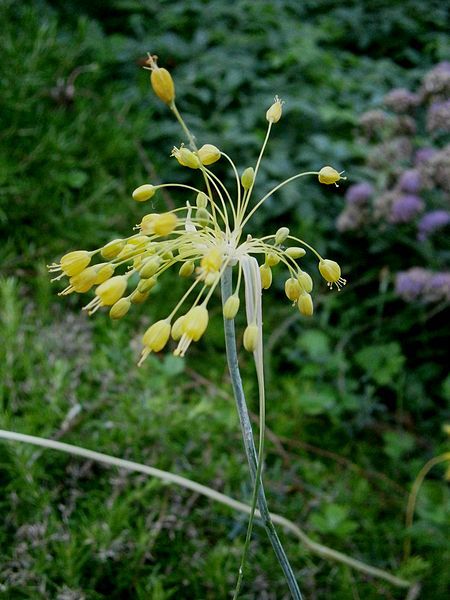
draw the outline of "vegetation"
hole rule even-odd
[[[45,3],[2,1],[2,57],[0,65],[0,113],[4,124],[0,149],[0,225],[2,236],[0,323],[0,427],[60,440],[177,472],[249,503],[251,490],[225,364],[221,314],[212,315],[208,334],[182,361],[170,355],[151,357],[137,370],[140,337],[149,320],[159,318],[165,307],[146,303],[121,323],[112,323],[105,314],[87,320],[76,297],[61,303],[44,267],[70,249],[97,247],[127,230],[142,218],[143,208],[131,200],[131,191],[145,181],[186,180],[191,176],[166,158],[183,137],[162,106],[154,101],[142,63],[148,50],[157,53],[176,78],[180,106],[201,143],[213,143],[238,158],[241,171],[251,163],[264,135],[264,112],[277,92],[287,103],[261,168],[260,191],[296,172],[331,164],[347,171],[350,185],[366,180],[386,191],[385,166],[369,163],[373,143],[360,137],[359,118],[369,110],[382,108],[384,96],[394,88],[419,89],[424,76],[449,54],[446,8],[441,2],[409,0],[394,6],[381,2],[376,10],[359,2],[235,1],[130,1]],[[348,202],[347,183],[332,192],[304,182],[284,189],[265,206],[258,223],[262,235],[285,223],[341,263],[349,283],[343,292],[331,295],[317,279],[318,305],[311,321],[292,313],[283,296],[283,281],[276,278],[265,303],[268,433],[265,479],[271,509],[299,524],[314,539],[381,568],[421,583],[423,597],[446,598],[449,584],[449,494],[444,463],[431,471],[420,489],[413,526],[405,530],[405,512],[409,489],[424,463],[449,449],[443,425],[449,422],[450,383],[444,324],[448,315],[448,298],[426,303],[421,297],[406,302],[396,291],[395,273],[416,266],[445,272],[449,255],[443,230],[420,247],[416,222],[363,228],[355,233],[335,224]],[[246,518],[187,491],[49,451],[2,441],[0,464],[0,546],[0,598],[103,599],[229,598],[235,582],[246,529]],[[306,598],[404,598],[405,591],[317,557],[285,533],[282,538]],[[286,598],[286,587],[262,528],[255,528],[242,598]],[[429,133],[422,118],[414,144],[444,149],[449,132]],[[449,198],[441,185],[420,194],[427,210],[442,209]],[[251,361],[243,352],[242,365],[249,402],[257,413],[256,387]],[[177,204],[178,195],[160,195],[157,208]],[[403,554],[406,540],[411,539],[411,554]],[[412,166],[404,157],[400,172]]]

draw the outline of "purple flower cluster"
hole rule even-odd
[[[371,184],[367,182],[362,182],[360,183],[354,184],[348,187],[345,196],[348,205],[353,205],[358,206],[365,205],[369,199],[373,196],[374,190]]]
[[[450,300],[450,272],[433,272],[423,268],[415,267],[405,271],[396,274],[395,287],[396,294],[407,302],[416,301],[421,301],[426,303],[444,300]]]
[[[413,169],[409,169],[404,171],[399,180],[398,185],[399,189],[403,192],[411,194],[415,194],[420,191],[421,187],[421,178],[420,171]]]
[[[391,223],[407,223],[414,219],[424,208],[424,202],[419,196],[412,194],[403,194],[396,197],[392,203],[391,210],[388,219]]]
[[[421,92],[424,99],[429,98],[438,100],[439,99],[446,99],[450,94],[450,62],[445,61],[440,63],[426,74],[423,80]]]
[[[424,241],[437,230],[441,229],[450,223],[450,212],[443,210],[435,210],[427,213],[419,220],[418,227],[418,237],[419,241]]]
[[[415,165],[418,166],[423,163],[427,162],[435,155],[437,151],[435,148],[429,147],[424,147],[419,149],[418,149],[415,154]]]
[[[385,106],[394,112],[399,113],[406,113],[413,109],[418,105],[420,100],[417,95],[404,88],[397,88],[388,93],[384,98],[384,102]]]
[[[427,131],[432,132],[437,132],[450,133],[450,100],[433,103],[430,107],[427,116]]]

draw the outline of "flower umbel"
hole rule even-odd
[[[172,154],[180,166],[201,171],[205,185],[203,189],[180,183],[142,184],[133,191],[132,196],[139,203],[148,201],[163,188],[182,188],[187,196],[185,205],[163,213],[149,212],[136,227],[137,232],[123,239],[117,239],[93,251],[77,250],[64,255],[59,262],[48,267],[53,272],[60,272],[56,279],[67,276],[70,282],[60,294],[85,293],[95,287],[95,297],[84,307],[91,315],[102,307],[108,307],[111,319],[122,319],[134,304],[142,303],[156,290],[159,278],[172,268],[181,277],[192,281],[186,292],[166,317],[150,326],[144,334],[140,366],[150,352],[158,352],[166,346],[170,338],[178,342],[173,354],[183,357],[190,344],[199,340],[206,330],[208,323],[208,305],[227,267],[237,268],[238,274],[234,293],[223,309],[226,318],[233,320],[240,306],[241,282],[245,280],[248,325],[244,337],[244,346],[250,351],[256,351],[261,327],[257,306],[260,301],[256,292],[248,290],[266,290],[271,287],[274,268],[285,267],[288,276],[285,285],[286,297],[306,316],[313,315],[312,278],[298,264],[308,252],[317,259],[319,271],[330,288],[334,285],[339,289],[346,283],[336,262],[321,257],[313,247],[292,235],[287,227],[281,227],[272,235],[254,237],[246,231],[249,220],[268,198],[284,185],[307,175],[316,175],[322,184],[335,184],[343,178],[341,173],[328,165],[317,171],[297,174],[282,182],[258,199],[253,198],[254,185],[272,127],[281,119],[283,102],[277,97],[266,113],[268,127],[266,137],[254,166],[249,166],[240,175],[231,158],[214,145],[208,143],[198,148],[175,104],[175,87],[170,73],[157,65],[155,56],[149,55],[147,64],[151,72],[151,84],[157,97],[169,106],[188,138],[190,149],[184,146],[174,147]],[[229,190],[208,167],[224,158],[230,163],[235,179],[235,189]],[[259,257],[259,269],[249,268],[249,257]],[[249,281],[259,277],[258,285]],[[249,301],[254,307],[248,310]]]

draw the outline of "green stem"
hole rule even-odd
[[[239,368],[236,344],[234,320],[224,319],[224,325],[227,359],[243,437],[244,446],[252,478],[254,484],[258,481],[257,489],[258,505],[262,520],[268,536],[287,581],[292,597],[296,600],[301,600],[302,596],[291,567],[282,545],[279,539],[270,515],[261,478],[257,481],[258,463],[252,428],[244,393]],[[232,293],[232,268],[227,268],[222,278],[222,299],[223,305]]]

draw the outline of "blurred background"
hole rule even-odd
[[[58,298],[59,283],[51,284],[45,267],[70,250],[97,248],[109,240],[127,235],[149,208],[132,202],[131,191],[143,182],[195,182],[196,175],[178,167],[168,155],[184,138],[168,109],[153,96],[143,64],[147,51],[157,54],[176,80],[178,104],[199,142],[215,144],[233,157],[241,171],[254,162],[265,133],[265,112],[277,93],[285,100],[283,118],[274,129],[256,188],[261,193],[294,173],[331,164],[349,177],[339,188],[321,186],[313,179],[286,187],[264,205],[252,229],[264,236],[283,224],[340,264],[349,284],[340,293],[328,292],[311,262],[308,267],[315,281],[315,316],[307,321],[292,309],[283,292],[285,273],[275,270],[273,287],[265,294],[264,319],[267,362],[268,436],[265,481],[271,509],[298,523],[314,539],[374,565],[423,583],[422,598],[448,598],[450,497],[444,464],[434,467],[420,489],[413,527],[405,529],[405,508],[411,485],[424,463],[448,450],[450,382],[448,362],[450,144],[449,9],[440,0],[366,3],[355,0],[165,1],[133,0],[42,2],[0,1],[2,56],[0,63],[0,227],[2,231],[0,300],[0,427],[61,440],[180,473],[247,502],[252,494],[226,368],[219,298],[207,333],[182,362],[171,355],[151,356],[139,371],[136,366],[142,332],[151,321],[166,315],[165,297],[177,297],[183,286],[177,277],[163,279],[158,295],[117,323],[101,313],[90,319],[80,312],[85,297]],[[246,518],[187,491],[53,452],[1,441],[0,466],[0,597],[63,600],[104,599],[230,598],[247,527]],[[282,537],[306,598],[403,599],[406,592],[314,556],[286,534]],[[287,599],[286,587],[262,528],[255,528],[242,598]],[[250,357],[242,352],[242,368],[250,407],[257,412],[257,391]],[[185,201],[183,195],[157,195],[156,210]],[[218,162],[214,170],[227,179],[226,166]],[[411,539],[412,553],[404,555],[405,540]],[[243,323],[238,321],[239,346]]]

